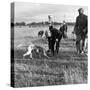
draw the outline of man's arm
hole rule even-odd
[[[76,29],[78,26],[78,18],[77,16],[76,21],[73,32],[71,33],[75,34],[76,33]]]
[[[83,30],[84,33],[88,33],[88,17],[86,15],[86,21],[85,28]]]
[[[67,33],[67,23],[65,26],[65,30]]]
[[[76,32],[76,28],[78,27],[78,18],[77,16],[76,21],[74,29],[74,32]]]

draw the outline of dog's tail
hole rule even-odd
[[[24,46],[22,43],[18,45],[17,44],[17,48]]]

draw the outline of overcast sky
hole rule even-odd
[[[84,8],[84,12],[87,16],[88,12],[88,7],[84,6],[75,6],[71,5],[73,6],[69,5],[71,6],[67,5],[61,5],[47,4],[37,4],[26,2],[16,2],[15,5],[15,22],[21,22],[23,21],[27,23],[34,22],[48,21],[48,15],[52,15],[53,19],[53,21],[60,22],[62,22],[64,20],[67,22],[75,22],[75,19],[78,14],[77,10],[79,9],[77,8],[82,8],[80,7]]]

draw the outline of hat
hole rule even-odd
[[[53,29],[53,28],[52,24],[50,27],[49,25],[49,30]]]
[[[79,11],[83,10],[83,8],[79,8],[78,11],[81,12]]]

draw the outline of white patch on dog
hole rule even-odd
[[[34,58],[32,56],[32,51],[35,47],[35,45],[34,44],[30,44],[28,47],[28,51],[22,56],[24,57],[28,55],[30,55],[30,58]]]

